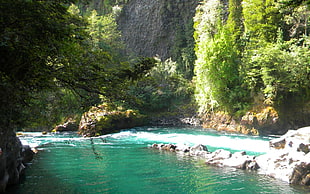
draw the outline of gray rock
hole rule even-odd
[[[28,145],[23,145],[22,152],[22,160],[24,164],[26,164],[32,161],[35,154],[32,150],[30,146]]]
[[[190,147],[186,145],[177,145],[176,149],[175,150],[179,152],[188,153],[189,152],[191,147]]]
[[[291,130],[281,137],[277,139],[270,141],[270,146],[271,150],[267,154],[257,157],[256,160],[260,168],[259,172],[293,184],[309,185],[310,174],[309,171],[310,155],[309,151],[310,137],[310,127],[306,127],[296,130]]]
[[[309,152],[310,140],[310,127],[305,127],[297,130],[290,130],[285,134],[279,138],[271,140],[270,143],[270,148],[273,149],[285,149],[299,151]],[[302,145],[302,149],[301,147]]]
[[[292,174],[290,178],[290,183],[294,184],[303,185],[310,185],[310,163],[307,163],[303,162],[294,167]]]
[[[4,129],[0,128],[0,192],[4,192],[8,184],[9,185],[16,184],[19,182],[20,174],[21,174],[23,169],[24,169],[24,165],[22,163],[22,145],[20,141],[16,135],[13,131],[14,130]]]
[[[192,156],[198,156],[206,159],[206,164],[214,165],[221,167],[226,166],[246,170],[258,170],[259,174],[264,174],[284,181],[293,184],[306,185],[310,185],[310,155],[309,148],[310,142],[310,127],[306,127],[295,131],[291,130],[281,137],[270,141],[270,151],[267,153],[258,157],[246,155],[246,152],[237,152],[233,154],[231,152],[221,149],[209,153],[207,147],[201,144],[191,147],[185,145],[175,146],[173,150],[180,153],[188,153]],[[162,149],[171,150],[171,144],[155,144],[151,147],[158,149]]]
[[[207,155],[206,156],[206,164],[209,164],[219,166],[227,166],[230,164],[225,160],[231,158],[232,155],[231,152],[221,149],[218,149],[220,150],[217,150]]]
[[[191,155],[200,156],[201,156],[205,155],[208,151],[207,147],[205,145],[199,144],[197,145],[196,145],[192,147],[191,147],[189,151]]]

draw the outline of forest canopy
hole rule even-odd
[[[31,118],[42,117],[48,118],[56,116],[62,108],[60,104],[68,110],[73,109],[79,109],[84,106],[84,109],[75,111],[82,111],[99,102],[99,94],[108,99],[123,98],[116,89],[121,90],[126,80],[135,79],[146,70],[152,67],[154,61],[150,59],[141,59],[132,64],[119,57],[116,45],[106,41],[112,39],[107,37],[108,33],[102,32],[103,28],[99,28],[102,22],[111,23],[112,29],[108,29],[113,36],[117,34],[113,26],[113,18],[99,18],[94,12],[88,20],[75,13],[73,8],[68,7],[75,1],[65,0],[38,1],[34,0],[1,0],[0,7],[0,24],[1,28],[0,43],[1,58],[0,75],[0,102],[1,126],[14,127],[28,125]],[[59,122],[57,118],[50,122]],[[70,114],[68,111],[63,114]]]

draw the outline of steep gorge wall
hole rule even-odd
[[[150,57],[157,56],[164,60],[171,57],[172,49],[176,48],[177,40],[177,34],[182,33],[186,33],[189,23],[190,25],[195,14],[195,10],[199,2],[196,0],[151,0],[153,1],[145,0],[131,0],[124,6],[121,14],[118,20],[119,28],[122,33],[122,38],[126,45],[128,51],[133,53],[138,56]]]

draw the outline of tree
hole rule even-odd
[[[309,79],[310,71],[309,67],[310,57],[310,53],[308,47],[302,47],[290,42],[271,43],[262,48],[257,50],[255,55],[248,61],[250,67],[247,71],[247,77],[246,79],[248,86],[255,94],[260,93],[264,94],[266,102],[274,103],[275,105],[279,106],[287,100],[291,100],[290,98],[298,99],[301,104],[309,98]]]
[[[274,42],[277,38],[277,34],[278,30],[283,24],[282,16],[279,11],[274,0],[243,0],[243,11],[245,27],[246,32],[250,37],[252,39],[259,42],[265,41],[266,42]]]
[[[0,49],[2,57],[0,70],[1,74],[1,113],[4,119],[1,120],[1,126],[10,125],[12,120],[16,121],[19,117],[18,110],[24,105],[26,105],[26,100],[30,97],[32,93],[45,88],[51,88],[56,87],[54,80],[57,71],[65,66],[64,63],[65,50],[73,47],[75,43],[80,42],[79,37],[83,36],[82,32],[77,28],[73,29],[72,25],[76,25],[76,21],[66,13],[65,0],[60,3],[53,1],[30,1],[18,0],[13,2],[5,0],[1,0],[0,8],[1,16],[0,24],[1,26],[1,44]],[[72,36],[74,33],[75,37]]]
[[[284,20],[285,24],[284,33],[285,37],[283,38],[286,40],[294,39],[298,39],[302,41],[303,43],[305,37],[309,35],[310,29],[309,21],[310,11],[305,5],[300,5],[302,6],[295,6],[297,7],[291,6],[286,6],[282,7],[280,11],[284,14]]]
[[[195,71],[196,75],[195,79],[196,85],[196,99],[200,107],[200,112],[205,112],[212,111],[216,108],[232,113],[244,109],[247,101],[245,97],[247,93],[245,89],[242,86],[242,78],[240,72],[242,50],[241,43],[241,37],[243,30],[243,24],[240,18],[242,14],[241,1],[231,0],[229,6],[229,15],[226,23],[221,19],[223,15],[223,9],[220,8],[224,6],[220,1],[207,1],[198,11],[195,18],[195,26],[196,34],[195,38],[196,42],[196,50],[197,60],[195,66]]]
[[[177,68],[177,63],[169,59],[162,61],[157,58],[156,64],[149,70],[147,74],[136,81],[129,88],[127,95],[131,96],[133,97],[131,103],[135,108],[139,108],[143,113],[151,114],[172,111],[179,107],[183,102],[189,103],[191,102],[192,88],[188,80],[178,73]]]
[[[234,38],[240,45],[240,39],[243,34],[244,30],[244,25],[242,19],[243,19],[242,10],[242,0],[229,0],[229,13],[227,22],[226,26],[227,28],[234,37]]]
[[[305,4],[309,5],[310,3],[310,1],[308,0],[281,0],[280,3],[284,4],[286,6],[291,6],[295,7]]]
[[[0,126],[2,130],[5,126],[11,129],[25,124],[25,111],[20,110],[28,110],[32,100],[39,92],[46,91],[54,91],[64,88],[71,90],[76,94],[80,95],[92,93],[101,94],[108,98],[117,98],[117,93],[116,89],[122,87],[124,80],[137,76],[140,72],[137,72],[135,67],[126,62],[114,61],[110,53],[102,50],[94,49],[92,40],[89,35],[85,30],[87,27],[87,22],[80,17],[72,14],[68,12],[68,5],[74,1],[68,0],[53,0],[47,1],[25,0],[18,0],[14,1],[6,0],[0,0],[0,48],[1,56],[0,77],[0,117],[1,115]]]
[[[117,25],[117,24],[113,15],[111,14],[107,14],[103,16],[98,15],[96,10],[93,10],[89,16],[87,17],[89,25],[87,29],[91,37],[92,42],[95,44],[93,48],[101,49],[105,51],[116,53],[116,51],[117,51],[123,48],[123,44],[120,40],[121,34],[119,30],[118,32]]]

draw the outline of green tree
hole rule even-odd
[[[242,8],[242,0],[229,0],[229,13],[227,22],[226,27],[230,33],[234,36],[234,38],[238,44],[240,44],[240,40],[242,35],[243,35],[244,29],[243,19]]]
[[[238,56],[235,51],[233,39],[223,31],[218,34],[205,45],[201,51],[204,58],[197,60],[196,67],[196,81],[197,93],[198,101],[202,100],[202,103],[207,107],[204,107],[205,110],[209,110],[218,107],[225,110],[229,112],[236,111],[242,107],[238,107],[236,102],[240,101],[241,96],[239,96],[239,93],[242,93],[239,80],[239,64],[237,60]],[[199,98],[203,97],[203,99]]]
[[[177,62],[178,68],[177,66],[177,71],[185,77],[186,79],[191,80],[193,76],[193,70],[196,57],[195,55],[194,48],[195,47],[193,35],[194,31],[193,26],[193,21],[191,20],[184,26],[177,26],[176,29],[177,27],[175,38],[175,42],[173,46],[172,51],[171,58]]]
[[[138,108],[143,112],[149,114],[159,113],[172,111],[176,109],[183,104],[191,102],[191,96],[193,92],[192,87],[187,79],[183,78],[183,75],[179,74],[177,70],[177,63],[169,59],[165,61],[161,61],[157,59],[156,63],[149,71],[145,76],[134,82],[134,84],[129,87],[128,94],[133,97],[131,102],[131,106]]]
[[[280,14],[279,9],[276,5],[277,5],[274,0],[243,0],[243,11],[245,27],[246,32],[250,37],[253,41],[257,41],[259,42],[263,41],[268,42],[272,42],[276,41],[278,29],[283,25],[282,15]]]
[[[94,45],[95,43],[94,48],[96,48],[115,53],[119,50],[123,48],[123,45],[120,40],[119,41],[121,34],[119,30],[118,32],[117,25],[117,24],[113,15],[112,14],[108,14],[103,16],[98,15],[96,10],[93,10],[88,18],[89,26],[87,29],[91,37],[92,42]]]
[[[284,19],[285,25],[283,30],[284,32],[284,39],[286,40],[295,39],[299,39],[301,43],[304,41],[303,38],[309,35],[310,30],[309,23],[310,10],[304,5],[300,5],[302,6],[292,7],[293,6],[287,7],[288,6],[282,7],[280,11],[284,14]]]
[[[223,9],[220,8],[224,6],[220,1],[207,1],[198,11],[195,18],[195,30],[196,50],[197,60],[195,66],[195,71],[196,75],[195,79],[196,87],[196,99],[200,107],[200,112],[213,111],[216,107],[231,113],[241,110],[246,106],[247,100],[246,98],[247,92],[242,86],[242,78],[240,72],[242,50],[241,43],[241,37],[243,30],[243,24],[240,18],[242,14],[241,1],[230,1],[228,19],[225,24],[221,18]]]
[[[32,101],[40,92],[49,91],[53,94],[53,92],[58,91],[62,88],[66,88],[81,96],[86,96],[91,93],[101,94],[108,98],[117,98],[118,95],[117,88],[122,88],[124,80],[132,79],[140,73],[135,66],[125,62],[115,61],[109,52],[94,48],[92,40],[86,31],[87,27],[87,22],[80,17],[69,13],[67,5],[74,1],[62,0],[41,1],[15,0],[17,1],[1,0],[0,7],[0,50],[1,54],[0,79],[0,110],[1,118],[0,125],[2,130],[3,125],[10,129],[15,127],[24,125],[27,113],[31,112],[31,105],[36,104]],[[143,66],[149,63],[139,63]]]
[[[301,5],[307,4],[308,6],[310,3],[310,1],[308,0],[281,0],[280,3],[284,4],[286,6],[290,6],[297,7]]]
[[[302,101],[303,101],[309,98],[309,80],[310,70],[309,66],[310,60],[310,53],[308,47],[302,47],[290,42],[282,42],[278,43],[274,43],[267,45],[267,46],[257,50],[255,55],[251,56],[249,68],[247,71],[247,80],[249,87],[256,94],[260,92],[264,94],[267,102],[280,106],[284,102],[290,98],[297,98]]]

